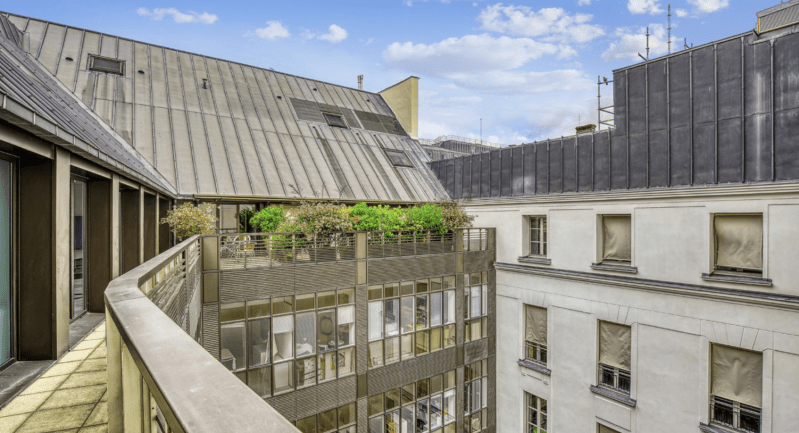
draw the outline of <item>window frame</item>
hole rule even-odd
[[[529,215],[525,216],[527,232],[525,237],[526,241],[525,250],[525,257],[538,258],[545,258],[549,257],[549,244],[547,235],[549,230],[548,227],[548,219],[547,215]],[[544,235],[540,236],[538,241],[533,241],[533,235],[535,229]],[[544,251],[539,254],[533,253],[533,244],[538,243],[539,251]],[[534,222],[538,222],[537,227],[533,228]]]
[[[728,429],[732,429],[739,432],[748,433],[760,433],[762,426],[762,408],[758,408],[735,401],[709,394],[709,420],[712,425],[717,425]],[[732,424],[716,419],[715,414],[715,407],[720,403],[723,405],[728,405],[729,409],[732,413]],[[742,413],[747,413],[750,415],[757,415],[758,429],[754,430],[745,429],[741,428],[741,417]]]
[[[524,395],[523,405],[524,409],[524,426],[527,428],[523,431],[537,431],[543,433],[545,433],[549,430],[547,420],[549,414],[547,411],[548,405],[546,400],[526,391],[523,391]],[[530,416],[531,410],[535,411],[538,416],[536,421],[534,422],[530,420]],[[532,407],[530,403],[530,399],[535,399],[535,403]],[[542,414],[546,418],[541,418]],[[542,411],[542,407],[545,409]],[[542,423],[542,419],[545,421]]]
[[[597,264],[602,265],[625,267],[631,268],[634,267],[634,258],[635,254],[634,247],[635,243],[634,234],[634,221],[633,212],[628,213],[607,213],[597,214],[597,235],[596,239],[597,243]],[[605,239],[604,218],[607,217],[628,217],[630,220],[630,260],[605,259]]]
[[[350,127],[346,120],[345,116],[343,114],[335,113],[324,111],[322,111],[322,115],[327,125],[332,127],[349,129]],[[333,122],[331,122],[331,118],[337,118],[341,120],[342,125],[337,124]]]
[[[766,278],[767,253],[767,225],[765,222],[765,216],[763,212],[717,212],[710,215],[710,267],[710,276],[717,276],[753,278]],[[762,225],[761,230],[762,263],[760,270],[739,268],[721,267],[717,266],[718,256],[718,240],[716,233],[715,221],[718,216],[724,217],[745,216],[760,216]]]

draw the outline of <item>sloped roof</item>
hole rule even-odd
[[[21,49],[22,41],[20,37],[4,18],[0,16],[0,90],[9,100],[4,101],[3,118],[48,140],[64,146],[99,164],[137,178],[149,185],[164,192],[171,194],[177,193],[154,168],[101,121],[88,111],[46,71],[41,70],[38,64]],[[15,103],[16,111],[10,108]]]
[[[183,196],[278,197],[334,198],[406,202],[431,201],[448,197],[427,166],[429,158],[418,143],[407,136],[381,95],[264,69],[7,13],[8,20],[25,33],[23,46],[32,58],[111,128]],[[123,75],[90,71],[89,62],[92,55],[123,60],[125,64]],[[403,150],[411,160],[413,167],[395,167],[381,148]],[[347,120],[348,128],[328,126],[323,113],[340,114]]]

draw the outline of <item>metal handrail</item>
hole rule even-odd
[[[161,288],[163,280],[176,285],[176,290],[194,290],[197,297],[202,295],[201,277],[191,287],[193,267],[202,266],[200,236],[194,236],[110,282],[105,292],[107,341],[109,432],[141,431],[210,432],[222,431],[296,433],[295,427],[229,371],[200,345],[173,319],[152,302],[147,292]]]

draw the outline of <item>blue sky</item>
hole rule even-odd
[[[357,74],[365,75],[365,90],[379,91],[412,75],[420,77],[419,136],[430,139],[445,134],[479,138],[482,118],[484,140],[510,144],[572,134],[576,125],[596,122],[596,75],[612,77],[612,70],[638,62],[636,52],[644,52],[644,28],[650,25],[652,58],[666,53],[667,0],[550,0],[497,2],[484,0],[390,0],[264,1],[245,3],[192,0],[97,1],[85,0],[79,3],[58,1],[31,1],[6,4],[7,11],[75,26],[344,85],[357,87]],[[754,29],[757,11],[779,4],[779,0],[672,0],[672,50],[680,50],[684,39],[696,46]],[[603,86],[603,104],[611,104],[612,88]]]

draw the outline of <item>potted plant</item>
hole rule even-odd
[[[213,216],[213,205],[207,203],[196,206],[192,203],[186,203],[181,206],[167,211],[167,217],[160,221],[161,224],[168,224],[171,232],[175,234],[179,243],[180,242],[192,236],[200,234],[214,234],[216,227],[216,217]]]

